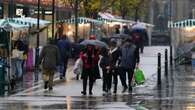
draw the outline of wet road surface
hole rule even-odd
[[[45,91],[42,84],[34,85],[32,87],[32,82],[29,82],[29,87],[23,91],[19,92],[8,97],[0,97],[0,110],[67,110],[81,109],[86,110],[145,110],[195,110],[195,74],[191,66],[179,66],[174,68],[172,72],[169,72],[168,78],[164,77],[161,86],[156,86],[156,77],[155,75],[148,79],[144,85],[134,87],[132,94],[127,93],[121,94],[122,89],[121,84],[119,84],[118,91],[117,95],[112,95],[102,96],[102,81],[98,79],[94,86],[93,96],[83,96],[79,93],[82,89],[82,81],[71,80],[64,82],[63,81],[58,83],[54,86],[54,90],[51,92]],[[149,63],[148,61],[145,63]]]
[[[75,89],[80,86],[78,81],[74,81],[70,82],[72,86],[72,95],[69,96],[64,93],[58,94],[59,90],[63,90],[62,92],[66,92],[66,88],[62,88],[59,84],[55,89],[57,89],[51,92],[42,90],[33,90],[30,92],[25,91],[21,93],[16,94],[10,97],[1,98],[0,103],[0,110],[58,110],[62,110],[66,109],[68,110],[77,109],[92,110],[96,109],[101,110],[155,110],[195,110],[195,75],[190,66],[187,67],[181,66],[176,68],[174,72],[169,74],[168,78],[164,78],[161,87],[156,86],[153,90],[150,86],[145,86],[135,87],[132,94],[126,93],[124,94],[120,93],[120,88],[118,94],[112,95],[103,96],[101,90],[99,86],[99,80],[94,89],[94,96],[83,96],[79,94],[81,88]]]

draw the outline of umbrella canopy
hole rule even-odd
[[[113,39],[111,38],[116,39],[126,39],[131,38],[131,36],[127,34],[115,34],[109,38]]]
[[[146,25],[143,23],[137,23],[133,25],[132,28],[133,29],[142,29],[140,30],[145,29],[146,29]]]
[[[105,43],[101,41],[97,40],[85,40],[83,41],[79,44],[84,45],[92,45],[101,47],[105,47],[108,48],[108,45]]]

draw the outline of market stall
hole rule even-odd
[[[104,23],[102,22],[94,19],[83,17],[78,17],[77,21],[78,23],[78,32],[79,38],[83,39],[87,38],[92,34],[95,34],[93,33],[95,29],[96,30],[98,30],[96,29]],[[75,25],[75,18],[69,18],[71,19],[67,19],[59,21],[59,23],[63,23],[63,29],[64,33],[62,34],[66,34],[69,37],[71,41],[74,41]]]
[[[102,21],[104,24],[102,27],[104,31],[105,29],[107,36],[110,36],[114,33],[115,29],[115,28],[119,28],[121,32],[122,30],[123,32],[122,28],[124,25],[128,26],[128,27],[135,23],[135,21],[130,20],[126,20],[119,17],[120,16],[115,16],[109,13],[104,13],[100,12],[98,13],[99,17],[97,20]]]

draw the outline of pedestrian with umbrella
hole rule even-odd
[[[92,45],[88,44],[86,50],[86,52],[81,54],[81,56],[80,56],[83,62],[83,71],[81,75],[81,79],[83,80],[83,91],[81,91],[81,94],[85,95],[88,93],[86,92],[87,86],[87,82],[89,78],[89,95],[92,95],[93,94],[92,90],[93,88],[93,84],[95,79],[94,70],[94,65],[95,67],[94,63],[95,59],[94,52],[94,45]]]

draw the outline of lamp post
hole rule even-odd
[[[77,42],[78,38],[78,0],[75,0],[75,42]]]
[[[54,29],[55,25],[54,27],[55,17],[55,0],[53,0],[52,3],[52,38],[56,40],[58,39],[56,37],[55,39]]]
[[[40,26],[39,27],[40,23],[40,0],[38,0],[38,4],[37,15],[37,41],[36,50],[35,63],[35,81],[38,81],[38,71],[39,67],[38,69],[39,65],[38,63],[39,55],[39,38],[40,40],[39,36],[40,28],[39,30]]]

